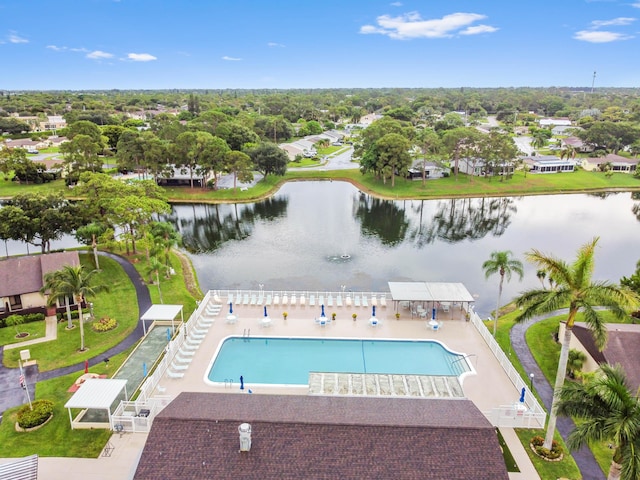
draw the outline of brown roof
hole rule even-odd
[[[198,393],[181,394],[155,418],[135,475],[135,479],[179,478],[232,478],[237,479],[266,478],[361,479],[365,478],[506,480],[508,476],[494,429],[470,400],[418,399],[366,397],[330,397],[318,396]],[[252,444],[250,452],[239,453],[238,425],[247,422],[252,426]]]
[[[43,279],[44,275],[50,272],[58,270],[65,265],[79,265],[79,259],[78,252],[74,251],[68,252],[60,252],[40,255],[13,257],[0,261],[0,297],[36,292],[43,286]]]
[[[640,325],[624,324],[607,324],[608,338],[605,349],[601,352],[597,349],[591,333],[584,323],[575,323],[573,330],[574,334],[597,363],[619,364],[623,369],[629,382],[629,385],[632,391],[636,391],[640,386],[640,361],[635,353],[640,351]]]

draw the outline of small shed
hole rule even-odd
[[[111,428],[111,416],[121,401],[127,400],[126,379],[87,379],[82,385],[74,394],[65,405],[69,413],[69,417],[72,429]],[[72,409],[80,409],[81,411],[74,417],[72,413]]]
[[[153,305],[140,317],[143,325],[143,331],[146,336],[147,330],[145,320],[156,321],[162,321],[171,322],[173,332],[175,333],[175,320],[179,313],[182,321],[180,322],[184,322],[183,311],[183,305]]]

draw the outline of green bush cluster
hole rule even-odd
[[[544,442],[544,438],[540,436],[536,436],[532,438],[531,442],[537,454],[540,456],[550,460],[554,460],[559,458],[563,455],[563,450],[556,440],[552,440],[552,448],[549,450],[543,446]]]
[[[42,313],[32,313],[23,315],[14,314],[9,317],[22,317],[23,321],[21,322],[17,322],[17,324],[31,323],[33,322],[42,321],[45,319],[45,315]],[[6,321],[8,317],[0,319],[0,328],[3,328],[7,326]]]
[[[94,322],[92,326],[96,332],[103,332],[111,330],[116,328],[117,324],[116,320],[108,317],[104,317],[98,321]]]
[[[38,400],[32,402],[33,411],[28,404],[23,406],[17,413],[17,421],[19,426],[24,429],[33,428],[43,424],[53,415],[54,403],[49,400]]]
[[[65,312],[56,313],[58,321],[62,321],[67,319],[67,315],[65,310]],[[79,314],[78,310],[72,310],[71,313],[71,318],[73,319],[77,319],[79,318]],[[86,309],[83,309],[83,315],[85,319],[90,313],[90,311]]]

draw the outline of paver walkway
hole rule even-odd
[[[567,313],[567,309],[561,309],[526,322],[515,324],[510,333],[511,343],[514,350],[526,372],[534,374],[534,386],[548,411],[551,407],[553,396],[553,388],[546,379],[530,351],[525,339],[526,330],[535,323],[545,319]],[[606,478],[589,448],[585,447],[571,453],[582,474],[584,480],[601,480]],[[569,417],[558,417],[556,427],[565,441],[569,434],[576,426]]]
[[[0,346],[0,416],[7,409],[24,404],[27,400],[26,393],[19,385],[19,369],[5,368],[2,363],[4,348]],[[138,317],[151,306],[151,300],[148,288],[132,264],[127,260],[117,255],[100,251],[100,255],[113,259],[121,265],[135,287],[139,312]],[[85,366],[83,361],[77,364],[40,373],[36,364],[23,367],[31,399],[35,399],[35,384],[40,381],[58,377],[83,370]],[[89,359],[89,365],[93,366],[116,354],[123,352],[135,344],[143,335],[143,328],[140,321],[130,335],[117,345],[101,354]],[[37,339],[42,341],[45,339]]]

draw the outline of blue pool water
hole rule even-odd
[[[436,341],[336,339],[261,337],[244,338],[240,337],[229,337],[222,342],[209,370],[207,378],[210,382],[238,381],[241,374],[246,382],[253,384],[272,384],[307,385],[309,372],[401,374],[456,376],[470,370],[463,355],[452,352]]]

